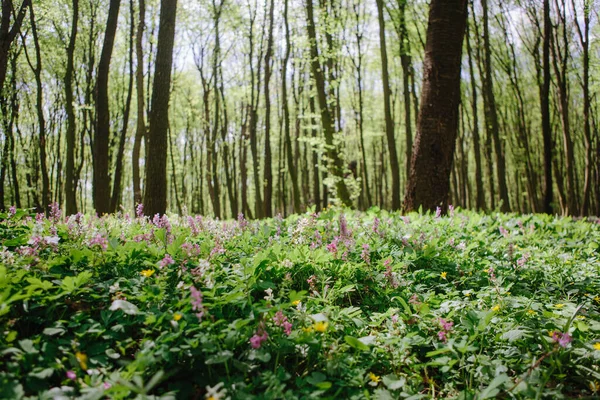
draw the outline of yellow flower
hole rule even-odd
[[[446,279],[447,275],[447,272],[443,272],[440,274],[441,278]]]
[[[147,278],[153,275],[155,271],[156,270],[152,270],[148,269],[150,270],[145,270],[141,271],[141,275]]]
[[[495,305],[492,309],[492,311],[495,311],[496,312],[500,310],[500,306],[499,305]]]
[[[378,376],[372,372],[369,372],[369,378],[371,382],[377,383],[381,381],[381,380],[380,376]]]
[[[307,333],[312,333],[314,330],[313,326],[311,326],[303,328],[303,331]]]
[[[77,352],[75,356],[80,365],[83,370],[87,370],[87,362],[88,358],[86,354],[79,352]]]
[[[600,303],[600,296],[595,296],[594,298],[594,302],[595,301],[599,303]]]
[[[554,335],[555,331],[549,331],[548,334],[550,338],[551,336],[551,339]]]
[[[314,324],[313,327],[316,332],[320,332],[323,333],[327,330],[328,326],[328,322],[325,322],[321,321]]]
[[[600,342],[598,342],[593,345],[593,346],[595,350],[600,351]]]
[[[470,294],[472,293],[468,292],[464,294],[466,297],[470,297],[472,295]]]
[[[300,300],[296,300],[292,302],[292,305],[297,306],[299,303],[300,305]]]
[[[555,307],[556,308],[560,309],[564,307],[564,304],[558,303],[560,304],[556,304]]]
[[[534,310],[530,309],[528,311],[527,309],[527,313],[530,315],[535,315],[536,313]]]
[[[174,322],[175,321],[179,321],[183,316],[183,315],[179,313],[175,313],[173,317]]]
[[[484,269],[483,272],[488,273],[489,273],[489,269]]]

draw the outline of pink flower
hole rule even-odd
[[[103,250],[107,250],[108,246],[108,240],[100,234],[97,234],[89,240],[89,245],[92,246],[96,245],[100,246]]]
[[[201,292],[193,286],[190,287],[191,298],[192,310],[198,312],[196,315],[199,320],[201,320],[204,314],[203,300],[203,296]]]
[[[447,340],[447,332],[443,331],[439,331],[441,332],[438,332],[438,336],[439,340],[445,343]]]
[[[508,232],[504,227],[500,226],[499,229],[500,233],[505,237],[508,237],[509,233]]]
[[[173,264],[175,264],[175,262],[172,257],[168,254],[166,254],[159,264],[161,268],[163,268]]]
[[[441,207],[437,206],[439,207],[436,207],[436,211],[435,218],[439,218],[441,217],[441,213],[442,213]]]
[[[361,257],[365,262],[368,266],[370,263],[370,249],[369,244],[366,244],[366,243],[362,245],[363,251],[362,249]]]
[[[67,371],[66,376],[66,377],[71,380],[75,380],[76,378],[76,373],[74,371],[71,370]]]
[[[144,216],[144,208],[143,204],[139,203],[137,203],[135,210],[137,219],[138,218],[143,218]]]
[[[337,247],[337,245],[335,241],[332,242],[326,246],[327,250],[331,253],[336,254],[338,250]]]
[[[566,348],[571,341],[572,341],[572,337],[569,333],[553,332],[552,337],[553,341],[559,344],[561,347]]]
[[[103,388],[106,390],[110,388],[112,385],[108,382],[104,382],[103,384]]]
[[[287,321],[283,323],[284,332],[289,336],[291,334],[292,328],[292,323],[291,323],[288,321]]]
[[[9,207],[8,216],[10,217],[14,216],[16,213],[16,208],[15,206],[11,206]]]
[[[267,342],[268,336],[268,335],[266,331],[264,331],[260,326],[256,333],[250,338],[250,343],[253,349],[259,349],[266,340]]]
[[[451,321],[447,321],[444,319],[441,318],[440,317],[439,322],[441,326],[444,331],[449,331],[451,330],[453,326],[453,322]]]

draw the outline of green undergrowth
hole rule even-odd
[[[436,398],[480,399],[491,398],[597,398],[600,394],[600,224],[550,216],[486,215],[461,210],[446,216],[389,213],[375,209],[364,213],[340,209],[264,221],[219,221],[198,217],[143,218],[123,215],[100,218],[79,215],[64,219],[56,207],[49,219],[16,209],[0,217],[0,398],[116,398],[296,399],[305,398],[357,399]]]

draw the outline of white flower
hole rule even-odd
[[[306,344],[302,345],[296,345],[295,347],[296,349],[300,354],[303,358],[306,358],[308,354],[309,346]]]
[[[270,288],[269,288],[265,290],[265,293],[268,295],[263,298],[267,301],[272,301],[274,299],[273,294],[273,290]]]
[[[291,260],[287,259],[283,261],[282,262],[282,266],[286,268],[288,268],[288,269],[293,267],[293,264]]]
[[[216,400],[228,400],[231,398],[225,395],[227,395],[227,390],[228,389],[224,388],[224,382],[219,382],[219,383],[212,387],[208,386],[206,386],[206,390],[205,399]]]
[[[54,245],[58,245],[58,243],[60,239],[58,236],[46,236],[45,235],[44,240],[47,244]]]

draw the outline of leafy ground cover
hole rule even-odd
[[[544,216],[486,215],[462,211],[443,216],[413,214],[406,216],[375,210],[364,213],[336,210],[257,222],[244,220],[221,222],[200,217],[74,216],[64,219],[56,207],[49,218],[14,209],[0,217],[0,398],[204,398],[208,399],[285,398],[464,398],[596,398],[600,393],[600,223]]]

